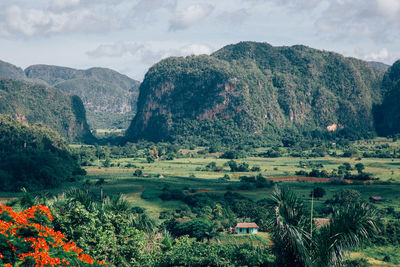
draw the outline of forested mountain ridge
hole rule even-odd
[[[65,140],[59,136],[56,132],[41,124],[30,124],[26,122],[18,121],[8,115],[0,114],[0,191],[17,191],[24,187],[30,190],[34,190],[54,187],[59,186],[62,182],[69,181],[76,179],[78,175],[82,175],[86,172],[81,169],[76,159],[74,159]]]
[[[155,141],[178,139],[194,135],[198,139],[216,138],[227,142],[250,135],[262,137],[277,138],[287,131],[297,134],[313,131],[342,130],[358,136],[367,135],[374,132],[373,106],[382,103],[381,81],[384,72],[372,66],[367,62],[353,58],[347,58],[337,53],[322,51],[299,45],[288,47],[274,47],[266,43],[243,42],[233,45],[229,45],[208,56],[172,57],[159,62],[149,69],[140,88],[137,114],[127,132],[127,138],[133,140],[143,138]]]
[[[58,89],[46,85],[33,83],[28,81],[21,81],[17,80],[0,78],[0,114],[8,114],[15,118],[32,123],[42,123],[55,130],[62,136],[69,141],[89,142],[90,143],[95,140],[91,133],[88,125],[86,121],[86,112],[81,100],[78,96],[67,94]]]
[[[85,70],[80,70],[58,66],[42,65],[34,65],[25,69],[25,73],[28,78],[42,80],[51,85],[64,91],[78,95],[82,100],[88,111],[100,112],[105,112],[124,113],[134,111],[136,107],[136,101],[138,93],[139,82],[132,79],[124,75],[110,69],[102,68],[92,68]]]
[[[376,117],[375,119],[377,132],[381,135],[387,135],[396,134],[400,133],[400,59],[391,66],[385,74],[382,83],[382,88],[384,95],[384,99],[382,105],[376,107]]]

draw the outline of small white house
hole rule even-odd
[[[238,223],[235,228],[237,234],[257,234],[258,232],[259,227],[258,226],[256,223],[250,222],[252,223]]]

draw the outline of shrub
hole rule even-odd
[[[97,262],[88,255],[83,252],[74,242],[65,240],[67,239],[62,233],[51,228],[50,225],[53,218],[51,212],[47,207],[42,205],[34,206],[22,212],[15,212],[10,207],[0,204],[0,264],[4,264],[4,266],[46,266],[50,265],[67,266],[72,265],[87,266],[91,265],[98,266],[105,266],[104,262]]]
[[[143,173],[141,169],[136,169],[133,174],[133,176],[140,177],[144,174]]]

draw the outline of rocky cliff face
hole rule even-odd
[[[227,46],[209,56],[194,56],[183,58],[169,58],[158,63],[149,70],[140,88],[137,114],[127,132],[128,139],[144,138],[156,141],[181,138],[185,135],[192,135],[224,138],[228,135],[239,137],[246,135],[258,135],[263,136],[276,134],[287,129],[302,132],[315,130],[326,131],[333,125],[337,125],[336,129],[351,130],[363,134],[374,131],[373,114],[372,110],[374,105],[381,103],[382,95],[380,84],[383,72],[372,68],[369,63],[352,58],[346,58],[338,54],[312,49],[304,46],[282,47],[274,47],[265,43],[243,42],[238,44]]]

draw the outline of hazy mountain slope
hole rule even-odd
[[[371,67],[375,70],[382,72],[386,72],[389,68],[390,66],[386,64],[380,62],[370,61],[368,62]]]
[[[26,80],[26,77],[24,72],[22,69],[15,66],[11,64],[0,60],[0,78],[9,78],[21,80]]]
[[[137,114],[127,132],[127,138],[132,140],[142,138],[153,140],[179,139],[194,136],[206,139],[235,140],[248,136],[255,136],[279,138],[282,132],[288,130],[300,133],[314,130],[327,131],[327,126],[331,129],[341,129],[359,135],[364,135],[374,131],[372,107],[382,101],[380,83],[383,72],[375,70],[366,62],[352,58],[346,58],[338,54],[309,48],[304,46],[282,47],[273,47],[267,43],[242,42],[235,45],[226,46],[210,56],[195,56],[183,58],[169,58],[158,63],[149,70],[140,88]]]
[[[27,121],[31,123],[42,123],[59,132],[61,136],[65,137],[69,141],[77,141],[92,142],[94,139],[89,130],[86,120],[85,109],[79,97],[74,95],[67,94],[58,89],[43,85],[27,82],[8,79],[0,79],[0,114],[9,114],[23,121]]]
[[[118,113],[126,113],[137,107],[131,103],[136,103],[138,92],[139,82],[117,72],[109,69],[101,68],[93,68],[86,70],[78,70],[64,67],[45,65],[34,65],[29,67],[25,70],[26,76],[30,78],[40,79],[55,87],[59,88],[64,91],[75,94],[81,97],[86,108],[91,111],[104,111]]]

